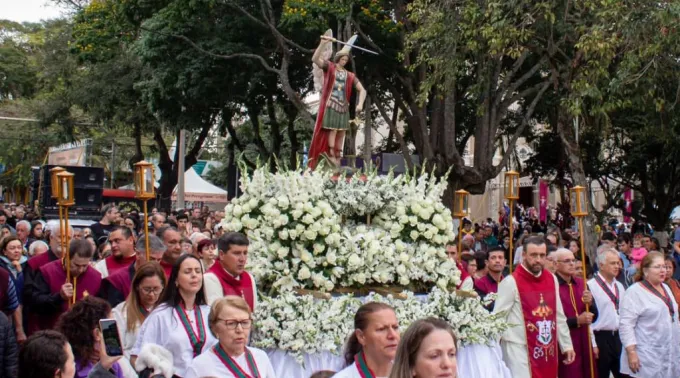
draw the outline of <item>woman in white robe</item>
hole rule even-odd
[[[630,287],[626,292],[623,298],[620,309],[620,323],[619,332],[623,348],[621,356],[621,373],[640,378],[675,378],[680,377],[680,325],[678,321],[678,306],[674,299],[671,291],[664,282],[666,274],[666,270],[663,255],[657,252],[651,252],[641,261],[641,268],[638,272],[638,282]]]
[[[210,350],[196,357],[186,371],[185,378],[199,378],[211,376],[230,378],[250,377],[265,378],[276,378],[272,365],[266,353],[259,349],[245,346],[248,341],[252,324],[252,315],[249,306],[243,298],[235,296],[226,296],[213,303],[209,320],[210,330],[219,341]]]
[[[174,374],[184,378],[187,368],[195,357],[208,350],[215,344],[216,340],[208,329],[208,320],[210,308],[206,303],[203,287],[203,273],[200,261],[192,255],[187,254],[180,257],[173,267],[169,278],[167,287],[163,292],[157,308],[147,317],[141,328],[135,345],[131,352],[134,361],[145,344],[156,344],[168,350],[173,356]]]
[[[346,368],[334,375],[333,378],[381,378],[389,376],[396,353],[400,338],[399,325],[394,309],[387,304],[374,302],[369,302],[360,307],[354,317],[354,330],[346,344],[344,353]]]
[[[114,319],[116,319],[125,357],[129,359],[132,350],[136,342],[142,323],[154,308],[162,291],[166,284],[166,278],[163,270],[159,264],[150,262],[142,265],[137,269],[131,283],[131,290],[126,301],[122,302],[115,307],[112,312]]]

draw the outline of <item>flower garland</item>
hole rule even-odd
[[[345,340],[353,330],[353,315],[363,302],[371,301],[384,302],[394,307],[402,332],[415,320],[431,316],[445,319],[453,326],[454,332],[463,345],[474,344],[485,344],[497,338],[508,326],[503,317],[490,315],[478,299],[465,298],[435,288],[428,296],[416,297],[412,292],[404,292],[406,299],[396,299],[391,296],[372,294],[362,299],[347,295],[335,297],[329,300],[317,300],[308,295],[298,296],[291,293],[282,293],[276,297],[264,297],[258,304],[258,308],[255,314],[255,332],[253,336],[253,345],[260,348],[270,348],[286,350],[302,364],[305,353],[316,353],[327,351],[337,355],[341,355]]]

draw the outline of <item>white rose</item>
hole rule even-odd
[[[290,203],[289,203],[288,199],[284,196],[281,196],[277,197],[278,206],[282,209],[285,210],[288,208]]]
[[[298,272],[297,278],[300,280],[305,280],[310,278],[311,277],[311,273],[309,269],[305,266],[303,264],[303,266]]]
[[[355,274],[354,279],[355,281],[360,284],[365,284],[366,282],[366,276],[362,273],[360,273],[356,275]]]
[[[288,224],[289,223],[289,219],[287,215],[280,215],[278,219],[278,223],[282,226],[284,226]]]
[[[406,267],[402,264],[401,264],[397,267],[396,271],[400,276],[404,275],[406,272]]]
[[[414,230],[412,230],[409,235],[412,240],[417,240],[420,235],[418,231]]]
[[[289,236],[289,234],[288,230],[285,229],[278,232],[278,235],[281,240],[287,240]]]
[[[324,284],[326,291],[330,291],[333,290],[334,286],[333,282],[329,281],[331,280],[326,280]]]
[[[358,267],[362,262],[361,258],[357,255],[356,254],[352,254],[349,258],[348,260],[348,264],[349,266]]]
[[[286,230],[280,231],[283,232],[285,231],[289,236],[291,240],[295,240],[298,236],[298,234],[296,230],[295,229],[291,229],[287,231]],[[281,239],[284,240],[286,239]]]
[[[403,263],[409,261],[410,257],[407,253],[402,252],[399,256],[399,260]]]
[[[314,243],[313,250],[314,250],[314,254],[317,255],[324,251],[325,247],[323,244],[318,243]]]
[[[294,220],[297,220],[302,216],[303,212],[304,211],[296,209],[292,211],[291,214]]]
[[[255,198],[251,198],[248,202],[249,207],[252,209],[257,207],[258,205],[258,200]]]
[[[448,280],[445,278],[439,278],[441,279],[437,280],[437,286],[444,290],[446,290],[448,285]]]
[[[310,214],[305,214],[302,218],[302,222],[309,225],[315,222],[314,217]]]
[[[239,218],[242,216],[243,212],[242,207],[238,205],[235,205],[233,209],[233,213],[232,213],[234,217]]]
[[[308,240],[312,241],[316,239],[317,235],[317,233],[312,230],[306,230],[308,231],[304,231],[304,237]]]
[[[300,258],[303,262],[307,263],[308,262],[313,258],[312,254],[305,250],[302,250],[300,254]]]

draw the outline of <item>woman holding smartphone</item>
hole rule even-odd
[[[130,353],[136,342],[141,325],[148,315],[153,311],[166,284],[166,278],[164,272],[158,263],[145,263],[137,269],[131,284],[131,290],[125,302],[122,302],[113,309],[113,316],[116,321],[120,334],[125,357],[130,358]]]
[[[251,377],[266,378],[276,378],[270,361],[266,353],[259,349],[246,346],[253,322],[250,307],[243,298],[236,296],[227,296],[214,302],[212,306],[209,318],[209,324],[210,330],[219,341],[211,350],[195,358],[186,373],[185,378],[198,378],[210,376],[215,376],[229,378]]]
[[[73,352],[75,363],[75,377],[87,377],[90,372],[106,353],[102,341],[104,337],[99,326],[99,320],[111,318],[111,307],[106,301],[92,296],[88,296],[74,305],[70,310],[62,315],[57,325],[56,330],[62,333],[68,340]],[[111,371],[116,378],[124,378],[132,376],[129,371],[130,367],[122,360],[112,364]]]
[[[194,255],[185,254],[179,258],[173,267],[166,287],[162,294],[157,307],[144,321],[141,328],[135,345],[131,352],[133,365],[145,344],[155,344],[168,350],[173,355],[174,374],[180,377],[184,377],[187,369],[194,358],[208,350],[215,344],[216,340],[208,329],[210,308],[207,306],[203,289],[203,273],[201,263]]]

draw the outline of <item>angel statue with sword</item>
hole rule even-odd
[[[321,91],[320,100],[312,141],[309,151],[308,160],[309,167],[314,169],[323,154],[334,166],[339,167],[343,149],[345,136],[350,124],[349,101],[354,87],[358,91],[359,97],[356,107],[356,113],[361,113],[366,96],[366,91],[355,75],[346,69],[347,64],[350,58],[350,52],[357,37],[353,36],[347,43],[341,43],[345,46],[335,54],[333,61],[330,60],[332,52],[332,41],[340,42],[332,38],[332,31],[328,30],[321,38],[320,43],[313,56],[315,89]]]

